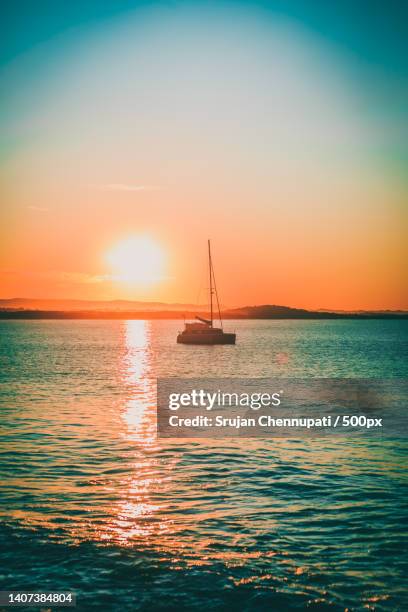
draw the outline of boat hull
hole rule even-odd
[[[235,344],[236,340],[236,333],[208,334],[203,334],[180,332],[177,337],[177,343],[196,345],[208,345],[231,344]]]

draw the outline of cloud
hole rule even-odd
[[[77,284],[91,284],[100,283],[106,281],[110,279],[108,275],[95,275],[86,273],[68,272],[53,272],[53,277],[59,282],[65,282]]]
[[[27,206],[27,209],[35,211],[44,212],[50,211],[49,210],[49,209],[45,207],[31,206]]]
[[[79,272],[73,272],[54,270],[40,271],[24,270],[2,269],[0,272],[0,277],[6,277],[13,276],[22,279],[32,278],[40,280],[45,280],[60,284],[92,284],[101,283],[112,280],[111,275],[101,275]]]
[[[133,192],[148,191],[157,190],[161,188],[153,185],[137,185],[129,184],[113,183],[109,183],[96,186],[100,189],[108,191],[114,191]]]

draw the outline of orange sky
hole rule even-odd
[[[140,22],[129,18],[54,40],[16,58],[6,68],[5,76],[11,87],[7,133],[10,143],[3,163],[0,262],[1,297],[112,299],[121,298],[175,302],[204,302],[206,239],[212,238],[216,273],[223,305],[230,306],[269,303],[311,308],[362,309],[408,309],[407,293],[404,286],[406,185],[384,155],[388,125],[368,108],[354,76],[349,74],[336,51],[292,25],[266,24],[255,17],[231,21],[221,15],[207,17],[208,23],[189,14],[173,16],[171,23],[156,15],[145,20],[141,36],[136,36]],[[164,258],[163,275],[147,284],[117,280],[109,264],[108,251],[131,236],[146,236],[160,247]]]

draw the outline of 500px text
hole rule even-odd
[[[214,419],[207,416],[199,415],[189,418],[180,417],[176,415],[169,416],[169,425],[173,427],[211,427],[240,428],[257,427],[284,428],[302,428],[306,429],[317,428],[358,427],[367,429],[374,428],[383,427],[382,418],[369,418],[364,415],[325,416],[321,418],[310,418],[306,417],[292,418],[275,418],[269,415],[262,415],[257,418],[258,419],[238,416],[232,417],[225,417],[218,414]]]

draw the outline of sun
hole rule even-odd
[[[106,255],[107,262],[111,268],[114,275],[114,280],[128,283],[137,284],[150,285],[163,280],[165,259],[163,250],[153,239],[147,236],[140,235],[138,236],[131,236],[121,241],[112,247]]]

